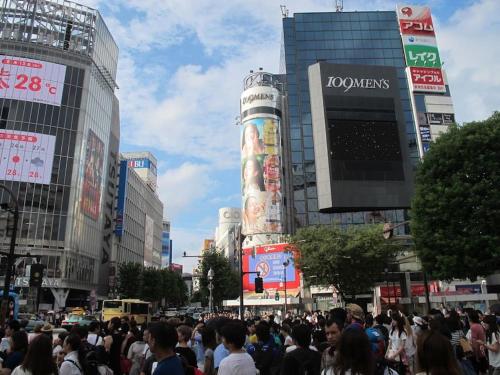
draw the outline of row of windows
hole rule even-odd
[[[380,11],[376,12],[373,11],[369,12],[335,12],[313,13],[294,13],[294,19],[289,19],[295,21],[295,25],[302,23],[306,23],[340,21],[372,21],[381,20],[387,21],[396,19],[396,13],[393,11]]]
[[[362,39],[374,42],[378,40],[385,42],[400,41],[400,35],[398,31],[394,30],[373,30],[369,31],[357,30],[351,31],[317,31],[297,32],[295,38],[295,43],[299,43],[303,41],[318,41],[322,42],[334,40],[339,41],[343,40],[346,41],[360,40]],[[388,44],[384,44],[385,46],[389,46]]]
[[[349,59],[354,58],[367,59],[396,58],[402,61],[403,58],[401,50],[393,47],[372,49],[365,49],[348,46],[347,45],[349,41],[345,41],[345,47],[337,47],[340,48],[333,51],[329,48],[313,50],[305,50],[299,51],[295,57],[298,60],[304,60],[309,59],[315,62],[318,60],[326,60]],[[286,56],[289,61],[294,60],[294,55],[292,54]]]

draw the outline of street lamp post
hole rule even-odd
[[[283,261],[284,275],[284,311],[285,309],[283,318],[285,319],[286,318],[287,310],[287,277],[286,272],[287,268],[290,263],[290,259],[287,259],[284,263]]]
[[[2,301],[1,305],[0,326],[4,327],[3,326],[6,317],[9,301],[9,297],[10,283],[12,275],[12,271],[15,258],[15,247],[19,215],[19,208],[17,199],[12,191],[4,185],[0,183],[0,188],[8,193],[13,203],[13,208],[10,208],[7,210],[13,213],[13,226],[10,239],[10,244],[9,253],[7,257],[7,267],[4,282]]]
[[[207,275],[209,282],[209,312],[212,313],[213,313],[213,286],[214,272],[212,268],[210,268]]]

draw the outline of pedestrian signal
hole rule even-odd
[[[264,292],[263,283],[263,278],[259,277],[256,277],[254,281],[255,283],[255,293],[262,293]]]
[[[275,295],[275,301],[279,301],[280,300],[280,296],[279,292],[276,292]]]
[[[30,281],[29,283],[30,287],[41,287],[42,285],[43,275],[44,265],[42,264],[33,264],[31,265],[30,274]]]

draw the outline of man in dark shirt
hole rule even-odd
[[[292,331],[292,337],[297,347],[298,348],[286,354],[283,360],[281,368],[281,375],[320,375],[321,356],[319,352],[310,349],[309,346],[311,342],[311,329],[306,324],[301,324],[294,327]]]
[[[149,329],[150,335],[149,346],[152,353],[154,353],[158,362],[155,369],[153,370],[152,375],[185,375],[184,369],[181,360],[177,355],[174,350],[178,340],[177,332],[175,328],[163,322],[159,322],[151,325]]]

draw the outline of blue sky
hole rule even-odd
[[[165,205],[165,214],[172,222],[174,261],[185,265],[185,271],[190,271],[194,262],[181,259],[182,252],[199,253],[203,239],[213,237],[219,207],[240,205],[239,158],[238,146],[239,128],[234,124],[239,111],[239,98],[242,88],[242,79],[249,70],[261,67],[270,72],[278,72],[281,34],[281,18],[280,4],[286,4],[289,12],[334,11],[334,0],[229,0],[80,0],[83,4],[98,8],[120,48],[118,81],[121,116],[121,151],[148,150],[154,153],[158,160],[159,193]],[[430,0],[412,2],[412,4],[429,4],[432,8],[441,56],[445,64],[459,122],[485,118],[500,105],[500,44],[497,39],[500,34],[500,0]],[[362,10],[394,10],[397,2],[382,0],[344,0],[345,11]]]

